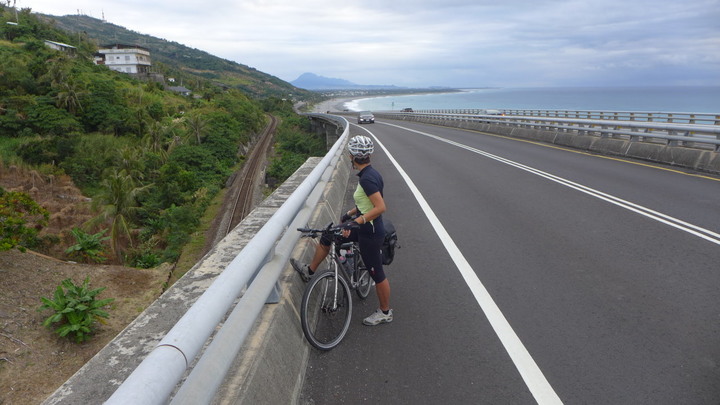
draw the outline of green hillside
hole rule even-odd
[[[0,181],[0,216],[12,214],[13,221],[0,220],[0,251],[14,247],[29,248],[57,257],[87,262],[123,263],[138,267],[152,267],[162,262],[174,262],[200,225],[201,219],[225,186],[229,176],[241,167],[246,152],[267,123],[267,113],[283,117],[276,134],[275,156],[267,173],[276,182],[281,182],[311,155],[325,155],[324,140],[310,132],[308,119],[293,112],[292,102],[287,99],[288,84],[277,80],[277,87],[261,84],[272,79],[256,71],[253,81],[247,75],[245,88],[223,80],[241,77],[242,66],[196,51],[193,66],[172,62],[179,70],[158,66],[160,72],[182,78],[186,87],[193,89],[193,97],[167,90],[161,83],[141,80],[93,63],[92,57],[98,47],[90,35],[71,33],[25,9],[18,12],[0,4]],[[69,45],[57,50],[47,46],[46,39]],[[40,211],[36,212],[32,200],[49,210],[49,218]],[[226,69],[214,73],[200,61]],[[217,74],[217,80],[197,74],[201,66],[205,75]],[[248,95],[247,89],[254,89],[266,97]],[[79,187],[82,198],[68,199]],[[283,92],[283,97],[272,97],[273,92]]]
[[[251,96],[263,98],[269,96],[309,101],[317,99],[318,95],[312,92],[298,88],[278,78],[241,64],[214,56],[204,51],[188,47],[179,43],[142,34],[111,23],[87,16],[77,15],[58,16],[42,15],[44,19],[53,22],[56,27],[80,36],[85,36],[98,46],[116,43],[139,45],[150,50],[153,63],[158,71],[166,74],[166,77],[174,77],[182,80],[186,87],[191,87],[198,78],[208,79],[217,84],[242,90]]]

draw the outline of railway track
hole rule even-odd
[[[232,213],[225,230],[224,235],[228,233],[246,216],[251,212],[254,206],[254,194],[256,181],[263,168],[265,162],[265,158],[274,138],[274,136],[278,123],[278,118],[269,114],[270,119],[270,123],[264,130],[259,140],[251,152],[240,175],[241,177],[241,184],[237,193],[237,196],[232,206]]]

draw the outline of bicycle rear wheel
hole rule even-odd
[[[357,279],[357,285],[356,292],[359,298],[364,299],[368,296],[373,284],[370,274],[363,261],[361,256],[358,253],[355,263],[355,272]]]
[[[350,289],[344,278],[338,277],[331,269],[314,276],[309,283],[304,293],[301,306],[301,323],[304,335],[311,345],[321,350],[329,350],[339,344],[349,328],[352,310],[352,301],[350,295]]]

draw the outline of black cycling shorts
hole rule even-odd
[[[338,244],[350,242],[358,242],[360,249],[362,258],[373,279],[377,285],[386,279],[383,268],[381,248],[384,241],[384,235],[370,234],[372,235],[360,234],[359,229],[351,229],[350,237],[346,238],[340,238]],[[331,246],[330,236],[324,235],[320,238],[320,243],[325,246]]]

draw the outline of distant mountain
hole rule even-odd
[[[308,90],[366,90],[389,89],[400,89],[402,88],[392,85],[359,85],[343,79],[329,78],[310,73],[303,73],[302,75],[289,83],[296,87]]]
[[[98,46],[117,43],[141,46],[150,50],[153,63],[159,62],[164,64],[165,74],[171,74],[179,81],[184,79],[184,86],[191,87],[193,78],[201,78],[212,81],[224,87],[241,89],[253,97],[264,97],[273,96],[283,98],[291,97],[307,100],[315,99],[317,94],[294,86],[278,78],[241,64],[214,56],[206,52],[177,43],[132,31],[120,26],[87,16],[79,15],[56,16],[48,15],[39,15],[62,29],[95,40]]]

